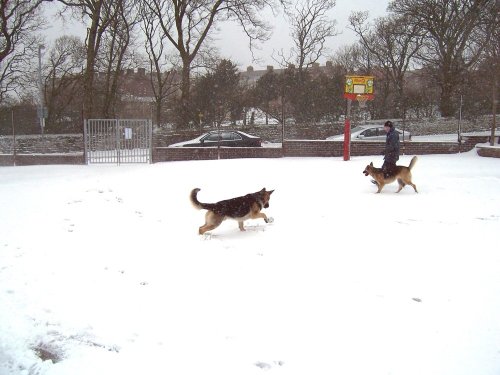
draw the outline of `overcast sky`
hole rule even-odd
[[[291,48],[291,39],[289,25],[283,16],[282,12],[275,17],[270,11],[265,18],[274,25],[272,39],[260,45],[260,49],[254,51],[254,56],[258,61],[252,61],[252,56],[248,47],[248,39],[235,24],[225,24],[220,27],[220,31],[214,36],[216,45],[220,52],[221,57],[230,59],[244,71],[250,64],[256,69],[263,69],[268,65],[279,66],[272,58],[272,54],[282,49],[286,52]],[[386,11],[389,0],[337,0],[336,5],[330,12],[331,18],[336,20],[338,35],[328,40],[327,46],[332,53],[340,47],[355,42],[357,38],[351,30],[347,29],[349,14],[354,11],[368,11],[371,19],[386,15]],[[49,42],[64,34],[77,35],[84,39],[84,27],[56,21],[53,17],[55,6],[51,5],[52,9],[48,11],[50,19],[53,21],[52,25],[47,31]],[[324,64],[326,57],[319,62]]]
[[[217,37],[217,45],[223,57],[227,57],[236,63],[244,70],[249,64],[257,68],[264,68],[268,65],[278,65],[271,57],[273,54],[282,49],[287,53],[291,46],[290,26],[281,13],[274,20],[273,36],[270,40],[261,45],[261,50],[255,51],[255,57],[260,60],[257,62],[252,62],[252,56],[248,47],[248,40],[242,32],[234,25],[225,25]],[[337,0],[336,5],[329,13],[332,19],[337,20],[337,30],[340,34],[331,38],[327,42],[327,47],[332,53],[340,47],[355,42],[357,39],[353,32],[347,28],[349,15],[354,11],[368,11],[371,18],[380,17],[386,15],[386,11],[389,0]],[[326,59],[323,59],[319,62],[323,65]],[[270,12],[269,18],[271,21],[272,17]]]

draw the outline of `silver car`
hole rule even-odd
[[[386,133],[383,125],[361,125],[351,129],[351,140],[354,141],[364,140],[368,141],[370,140],[385,141],[386,137]],[[344,134],[340,134],[326,138],[326,140],[344,141]],[[411,135],[408,131],[404,131],[404,141],[411,140]],[[403,140],[403,131],[395,127],[395,131],[399,133],[400,140]]]

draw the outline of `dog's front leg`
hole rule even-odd
[[[268,218],[266,214],[262,212],[260,212],[255,214],[251,217],[254,219],[262,218],[266,223],[272,223],[273,221],[273,219],[272,218]]]
[[[238,221],[238,223],[240,231],[245,231],[244,226],[244,221]]]

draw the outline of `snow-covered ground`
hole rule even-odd
[[[464,154],[420,156],[413,173],[420,194],[407,187],[395,195],[396,184],[387,186],[380,195],[361,170],[372,160],[380,166],[382,156],[356,157],[346,163],[340,158],[292,158],[175,162],[146,165],[121,165],[0,167],[0,375],[216,374],[221,375],[269,374],[416,375],[498,375],[500,371],[500,159],[481,158],[473,151]],[[236,222],[226,221],[208,237],[196,234],[205,214],[189,205],[188,194],[194,187],[200,187],[199,200],[209,202],[257,191],[264,187],[275,190],[266,213],[275,219],[271,225],[258,220],[246,222],[246,232],[239,232]],[[403,156],[400,164],[408,164],[411,156]]]

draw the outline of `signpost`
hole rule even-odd
[[[350,160],[351,126],[350,127],[351,109],[352,101],[357,100],[361,108],[366,107],[367,101],[374,99],[374,76],[361,76],[347,75],[345,83],[344,96],[347,100],[347,113],[345,121],[344,136],[344,142],[343,155],[344,161]]]
[[[38,81],[39,87],[39,105],[37,111],[38,117],[40,121],[41,133],[43,138],[45,124],[45,119],[47,116],[47,108],[44,103],[44,88],[42,78],[42,70],[41,55],[41,51],[46,47],[43,45],[38,45],[38,77],[39,83]]]

